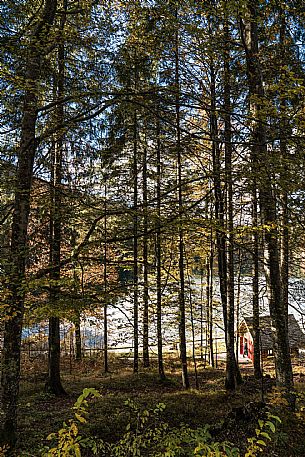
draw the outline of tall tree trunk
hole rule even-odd
[[[81,331],[80,320],[80,316],[79,313],[76,319],[74,324],[75,326],[75,358],[78,362],[79,361],[82,359],[82,348]]]
[[[60,266],[61,256],[61,240],[62,220],[61,213],[62,209],[61,192],[62,168],[63,144],[63,137],[60,132],[55,138],[51,153],[52,166],[51,181],[50,227],[50,264],[52,267],[50,274],[50,301],[52,309],[56,310],[60,297],[60,288],[58,284],[61,274]],[[48,368],[48,377],[45,388],[49,392],[57,396],[64,395],[65,391],[61,383],[60,366],[60,319],[56,316],[51,316],[49,320],[49,345]],[[55,90],[55,101],[60,101],[64,95],[64,86],[65,54],[64,43],[61,41],[58,48],[58,73],[54,80]],[[59,103],[55,110],[55,117],[57,125],[62,125],[64,120],[64,111],[63,104]],[[65,21],[65,15],[63,15],[60,26],[62,32]],[[64,2],[65,12],[68,5]]]
[[[288,226],[289,222],[288,199],[288,195],[286,187],[287,179],[284,172],[282,172],[282,188],[280,193],[281,201],[281,243],[280,248],[281,252],[280,256],[281,268],[281,277],[283,293],[283,305],[285,314],[287,329],[288,331],[288,305],[289,265],[289,230]],[[287,159],[287,148],[288,122],[286,117],[287,103],[286,95],[282,96],[280,93],[279,125],[280,137],[280,159],[282,162],[282,169],[285,169],[285,163]],[[287,31],[285,11],[281,6],[280,9],[280,65],[282,62],[287,63],[285,58],[287,54],[285,45],[285,41],[287,37]],[[281,69],[280,67],[280,78],[282,78]],[[282,81],[282,85],[284,86],[284,81]]]
[[[53,165],[51,191],[52,196],[51,199],[50,229],[50,265],[52,265],[52,270],[50,274],[50,279],[51,283],[50,288],[49,298],[52,309],[57,309],[60,295],[60,290],[59,285],[54,284],[59,282],[60,278],[60,266],[61,255],[60,251],[61,245],[61,220],[60,210],[61,200],[59,187],[61,179],[61,144],[54,144],[53,159]],[[60,374],[60,319],[56,316],[49,317],[49,337],[48,372],[48,378],[45,386],[45,390],[55,395],[61,395],[65,393],[61,383]]]
[[[21,337],[24,308],[24,291],[25,269],[27,257],[27,236],[30,207],[30,196],[33,172],[33,167],[36,149],[35,130],[37,115],[38,98],[37,93],[40,76],[41,61],[46,40],[48,36],[48,32],[53,23],[57,6],[57,0],[46,0],[43,11],[29,39],[25,74],[26,86],[24,94],[23,116],[22,120],[20,145],[17,152],[18,158],[12,228],[11,233],[11,267],[9,283],[9,290],[10,298],[4,332],[4,338],[1,381],[2,393],[2,427],[0,433],[0,444],[8,443],[11,448],[15,446],[17,435],[17,406],[19,393]]]
[[[276,201],[271,176],[271,157],[266,145],[266,128],[263,121],[264,115],[262,104],[264,97],[264,90],[262,76],[258,54],[258,33],[257,29],[258,5],[257,1],[248,2],[248,11],[244,19],[241,19],[241,35],[245,51],[251,104],[251,117],[255,119],[253,129],[253,145],[252,152],[257,158],[258,168],[257,181],[258,179],[259,196],[263,226],[268,228],[264,233],[264,238],[267,254],[267,266],[269,278],[270,291],[269,306],[272,324],[274,331],[274,349],[277,385],[285,387],[288,392],[293,389],[293,378],[287,328],[285,316],[286,311],[284,307],[283,290],[281,279],[280,256],[278,238],[278,221],[276,207]],[[291,403],[293,399],[291,395]]]
[[[230,72],[230,52],[228,48],[228,44],[230,40],[230,36],[227,23],[225,23],[224,30],[225,39],[224,66],[224,110],[225,132],[225,174],[227,194],[227,256],[227,345],[226,374],[226,388],[230,390],[234,390],[237,384],[241,384],[241,375],[236,360],[234,347],[235,339],[235,308],[234,285],[235,278],[234,273],[234,234],[233,211],[233,188],[232,165],[232,144],[231,111],[231,95]]]
[[[283,299],[283,303],[284,315],[286,320],[287,332],[288,330],[288,317],[289,295],[289,230],[288,226],[289,222],[288,199],[287,191],[284,189],[281,196],[281,237],[280,254],[281,274],[281,278]],[[282,158],[286,152],[286,148],[283,144],[281,140]]]
[[[162,270],[161,237],[161,152],[160,129],[160,121],[158,116],[157,121],[157,167],[157,217],[156,240],[156,277],[157,299],[157,333],[158,355],[158,368],[160,379],[163,380],[165,379],[165,375],[163,363],[163,353],[162,330]]]
[[[220,152],[218,136],[218,126],[216,112],[216,76],[214,67],[211,61],[210,68],[210,82],[211,99],[210,122],[210,131],[212,146],[213,178],[215,202],[215,216],[217,224],[216,229],[216,240],[217,252],[218,268],[220,291],[222,306],[225,335],[226,345],[227,347],[227,323],[228,319],[227,314],[227,266],[226,255],[225,232],[224,209],[224,201],[221,180],[221,171]]]
[[[204,298],[203,300],[204,294],[204,285],[203,281],[204,277],[204,271],[201,265],[200,272],[200,359],[203,360],[203,354],[204,334]],[[206,324],[205,339],[205,346],[207,346],[207,326]],[[206,363],[206,356],[205,357],[205,365]],[[207,306],[207,300],[206,302],[206,308]],[[205,353],[206,354],[206,350]]]
[[[53,316],[49,318],[49,346],[48,369],[48,379],[45,386],[45,390],[57,396],[65,395],[66,393],[63,387],[61,382],[60,371],[60,321],[58,317]],[[50,301],[53,302],[57,296],[57,294],[52,297],[50,293]]]
[[[143,367],[149,367],[149,296],[148,273],[148,213],[147,176],[147,149],[145,145],[143,155]]]
[[[235,358],[234,347],[234,337],[232,341],[232,332],[234,335],[234,316],[232,316],[232,307],[234,312],[234,301],[230,303],[231,308],[228,314],[228,273],[225,225],[224,208],[224,198],[222,186],[221,171],[221,153],[219,145],[218,132],[218,126],[216,110],[216,75],[212,62],[210,66],[211,76],[211,100],[210,123],[210,128],[212,144],[213,177],[214,185],[216,229],[216,240],[219,282],[220,292],[222,306],[226,348],[227,356],[225,385],[227,389],[234,390],[236,386],[237,377],[239,372]],[[230,298],[232,301],[232,292]]]
[[[259,297],[259,246],[258,223],[258,209],[257,194],[255,174],[254,173],[253,180],[253,193],[252,211],[253,239],[253,277],[252,281],[253,297],[252,301],[253,307],[253,327],[254,335],[253,339],[254,347],[254,373],[255,377],[259,379],[262,375],[261,366],[260,336],[260,320]]]
[[[75,355],[75,361],[81,361],[83,355],[82,352],[82,347],[81,324],[81,312],[77,307],[75,310],[75,316],[73,320],[74,326],[74,333]],[[77,263],[73,262],[73,267],[74,289],[74,294],[78,296],[79,290],[79,280],[78,275],[76,269],[76,264]],[[81,289],[81,294],[82,302],[84,299],[84,289],[83,272],[83,268],[82,270],[81,279],[80,283]],[[72,230],[71,243],[72,248],[75,248],[76,244],[76,232]]]
[[[199,383],[197,366],[196,351],[196,347],[195,336],[196,332],[195,325],[194,308],[193,304],[192,287],[192,282],[191,280],[189,264],[186,252],[185,251],[185,256],[187,271],[188,284],[189,292],[190,315],[191,326],[192,338],[192,357],[194,366],[195,380],[195,385],[197,390],[199,387]]]
[[[105,194],[104,211],[105,215],[104,220],[104,264],[103,269],[104,291],[104,333],[103,337],[104,349],[104,372],[107,373],[109,372],[108,359],[108,308],[107,285],[107,184],[105,180]]]
[[[209,362],[212,367],[216,366],[215,365],[214,356],[213,328],[213,265],[214,261],[213,242],[213,231],[211,228],[210,241],[210,249],[209,254],[206,261],[206,272],[207,283],[206,287],[207,307],[207,333],[208,337],[209,357]]]
[[[239,246],[238,251],[238,270],[237,283],[236,304],[236,328],[239,329],[240,317],[240,306],[241,286],[241,249]],[[235,347],[236,359],[237,365],[239,362],[239,350],[240,352],[239,339],[240,337],[238,331],[236,334],[236,345]]]
[[[134,127],[133,150],[133,195],[134,203],[133,228],[133,288],[134,286],[133,295],[133,302],[134,346],[133,372],[138,374],[139,356],[139,350],[138,346],[139,342],[138,317],[138,248],[138,134],[137,119],[137,115],[135,112],[134,117]]]
[[[187,359],[186,334],[186,324],[185,301],[185,283],[184,260],[184,249],[183,216],[183,204],[182,181],[182,165],[181,142],[180,110],[180,74],[179,37],[178,30],[175,35],[175,83],[176,97],[175,101],[176,115],[176,144],[177,150],[178,198],[179,224],[178,234],[179,240],[179,276],[180,280],[179,295],[179,330],[180,350],[180,354],[182,369],[182,382],[184,388],[188,389],[190,386],[188,374]],[[176,10],[176,20],[178,15]]]

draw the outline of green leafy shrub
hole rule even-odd
[[[272,436],[276,431],[276,422],[281,423],[280,417],[270,414],[272,413],[267,413],[268,418],[266,421],[260,420],[258,421],[259,427],[255,431],[257,436],[253,437],[247,439],[249,444],[245,457],[256,457],[259,452],[263,452],[264,448],[268,445],[266,440],[272,441]]]
[[[162,420],[162,413],[166,407],[164,403],[159,403],[153,408],[143,408],[132,400],[128,400],[123,403],[129,412],[129,420],[125,432],[120,440],[114,443],[82,437],[79,433],[79,425],[86,423],[88,414],[87,410],[89,397],[96,397],[100,395],[95,389],[85,389],[74,405],[74,418],[63,424],[62,428],[56,433],[49,435],[48,439],[54,441],[54,445],[44,453],[43,457],[67,456],[81,457],[82,449],[86,449],[86,455],[97,455],[101,457],[242,457],[239,449],[229,442],[213,442],[208,426],[200,427],[195,429],[183,424],[178,427],[172,428]],[[279,418],[268,413],[267,420],[259,420],[255,431],[256,436],[248,439],[248,447],[243,457],[257,457],[272,439],[275,432],[277,423],[281,422]]]
[[[126,432],[120,440],[113,444],[101,442],[99,447],[101,456],[106,457],[209,457],[241,457],[239,449],[229,442],[217,442],[213,441],[208,426],[201,427],[194,429],[186,425],[174,428],[170,428],[168,424],[162,421],[160,416],[165,407],[163,403],[158,404],[155,409],[141,409],[133,400],[129,400],[124,403],[131,410],[130,421],[126,428]],[[267,421],[259,420],[256,432],[256,436],[248,439],[248,447],[244,457],[256,457],[267,445],[266,440],[271,441],[271,434],[274,434],[276,430],[276,423],[281,421],[278,417],[267,413]]]
[[[87,422],[88,412],[87,410],[88,406],[88,398],[96,398],[100,396],[99,392],[95,389],[91,388],[83,389],[83,393],[79,397],[73,407],[74,413],[74,418],[70,419],[67,424],[65,421],[62,428],[57,433],[53,433],[48,436],[47,439],[54,442],[53,446],[44,450],[42,456],[45,457],[54,457],[58,456],[63,457],[81,457],[81,448],[91,449],[93,454],[97,454],[97,446],[95,440],[91,438],[85,438],[79,434],[79,425]]]

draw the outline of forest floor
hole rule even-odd
[[[63,363],[63,384],[69,396],[58,398],[44,392],[45,373],[44,364],[38,360],[26,363],[23,372],[21,385],[19,426],[20,434],[20,456],[40,456],[42,447],[48,444],[46,437],[52,432],[56,432],[62,427],[62,423],[73,416],[72,408],[75,401],[84,388],[95,387],[102,395],[90,405],[90,416],[88,422],[81,431],[81,435],[92,435],[112,443],[122,437],[130,419],[129,412],[124,402],[128,399],[133,400],[144,408],[150,408],[161,402],[167,407],[162,414],[163,420],[175,427],[183,423],[195,428],[209,423],[212,427],[211,431],[216,440],[228,440],[243,449],[248,437],[254,436],[260,411],[244,415],[245,405],[257,405],[258,410],[262,395],[262,385],[254,379],[250,364],[241,367],[244,382],[235,393],[228,393],[224,388],[224,366],[216,368],[205,367],[199,363],[198,368],[199,389],[195,389],[195,380],[194,371],[190,371],[192,388],[187,391],[182,390],[179,361],[174,359],[168,360],[166,364],[166,381],[160,382],[156,366],[146,369],[141,368],[136,376],[132,372],[131,360],[119,358],[110,360],[111,374],[102,374],[102,360],[88,359],[79,363]],[[272,411],[281,418],[282,422],[270,445],[262,455],[276,457],[305,457],[305,415],[302,410],[305,406],[305,367],[295,366],[295,382],[298,395],[298,413],[289,413],[279,400],[272,377],[272,364],[265,368],[266,376],[264,380],[264,400],[271,405]]]

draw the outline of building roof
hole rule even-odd
[[[288,330],[290,349],[300,348],[305,348],[305,335],[301,329],[294,315],[289,313],[288,318]],[[272,349],[273,345],[271,318],[270,316],[260,316],[261,341],[262,349],[269,350],[267,349]],[[248,317],[244,317],[244,321],[246,324],[251,335],[254,336],[253,327],[253,318]]]

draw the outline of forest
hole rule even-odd
[[[8,0],[0,3],[0,351],[1,368],[0,409],[0,456],[209,457],[305,457],[305,12],[303,0]]]

